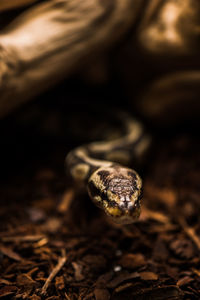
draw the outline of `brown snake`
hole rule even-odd
[[[123,122],[126,131],[124,135],[114,140],[108,141],[94,142],[77,148],[69,153],[66,158],[66,167],[70,174],[78,185],[86,187],[90,197],[97,206],[103,209],[108,216],[114,221],[121,224],[129,224],[134,222],[140,215],[140,201],[142,194],[142,180],[136,171],[127,167],[131,162],[133,157],[136,160],[141,158],[149,145],[150,139],[139,122],[126,115],[123,115]]]

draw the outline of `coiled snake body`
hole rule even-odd
[[[66,158],[66,166],[70,174],[77,183],[78,184],[86,187],[90,197],[98,207],[102,208],[111,219],[118,223],[125,224],[129,224],[135,221],[140,216],[140,201],[142,194],[142,180],[136,171],[127,167],[133,159],[140,160],[148,147],[150,140],[149,136],[145,132],[142,125],[137,121],[125,115],[122,119],[125,130],[125,134],[117,139],[109,141],[94,142],[84,146],[79,147],[69,153]]]

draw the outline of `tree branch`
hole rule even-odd
[[[142,4],[142,0],[109,0],[105,1],[99,0],[53,0],[46,3],[37,5],[18,17],[0,36],[0,118],[6,114],[21,103],[37,95],[67,76],[68,76],[82,64],[90,60],[91,55],[94,56],[104,51],[110,47],[121,38],[124,33],[129,29],[134,22],[140,8]]]

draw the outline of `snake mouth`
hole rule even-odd
[[[106,207],[105,211],[108,217],[115,223],[124,225],[129,224],[136,222],[140,215],[141,208],[139,204],[132,209],[124,209],[116,207]]]
[[[123,215],[119,217],[113,216],[109,215],[109,218],[115,223],[123,225],[126,225],[134,223],[138,220],[140,213],[140,209],[138,209],[137,212],[134,213],[134,215]]]

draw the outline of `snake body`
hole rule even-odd
[[[66,158],[66,167],[70,174],[77,184],[86,188],[90,197],[98,207],[102,208],[109,217],[115,222],[123,224],[129,224],[134,222],[140,215],[140,200],[142,196],[142,180],[136,171],[126,166],[128,166],[133,160],[140,160],[148,147],[150,140],[149,136],[145,132],[143,126],[137,121],[125,115],[122,120],[124,125],[125,131],[122,137],[109,141],[94,142],[87,145],[81,146],[69,152]]]

